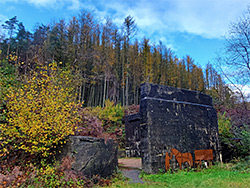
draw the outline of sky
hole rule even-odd
[[[116,25],[121,26],[126,16],[131,15],[135,20],[137,24],[138,30],[136,37],[140,40],[144,37],[149,38],[151,42],[157,44],[160,40],[164,44],[172,49],[178,58],[182,58],[189,54],[196,64],[204,68],[208,62],[213,63],[216,56],[224,46],[224,37],[229,29],[230,23],[235,22],[247,9],[250,4],[250,0],[0,0],[0,16],[1,24],[12,17],[17,16],[17,19],[22,22],[27,29],[32,32],[36,23],[41,23],[46,25],[52,22],[60,19],[64,19],[68,20],[77,15],[84,9],[94,11],[95,15],[101,20],[110,17]]]

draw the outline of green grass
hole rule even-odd
[[[192,171],[186,172],[188,171],[181,171],[177,173],[154,174],[152,175],[143,174],[142,176],[145,181],[145,184],[132,184],[127,181],[119,180],[113,183],[111,187],[121,187],[134,188],[132,187],[141,188],[152,187],[152,188],[156,187],[183,188],[223,188],[235,187],[240,188],[246,188],[250,186],[250,173],[242,173],[238,171],[234,171],[229,169],[224,166],[213,166],[212,168],[203,170],[199,172]]]

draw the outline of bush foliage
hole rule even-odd
[[[25,167],[16,166],[12,169],[8,169],[0,170],[0,187],[25,187],[29,188],[40,187],[52,187],[50,188],[59,187],[82,187],[86,188],[91,187],[99,187],[106,186],[110,184],[110,179],[104,179],[98,176],[95,176],[91,179],[87,178],[80,173],[72,170],[72,164],[74,160],[67,156],[62,159],[61,163],[53,162],[50,164],[42,160],[40,164],[35,166],[32,164],[30,164]]]
[[[116,104],[112,101],[108,100],[105,101],[105,106],[103,107],[98,106],[93,108],[88,108],[86,109],[90,112],[89,113],[97,117],[101,120],[103,128],[105,133],[109,134],[110,137],[115,139],[118,143],[120,148],[126,147],[125,146],[125,128],[123,123],[122,122],[123,117],[124,115],[124,111],[123,107],[119,104],[115,105]]]
[[[6,121],[6,117],[4,113],[3,112],[6,107],[6,105],[4,99],[6,95],[9,88],[15,86],[15,88],[18,84],[19,83],[16,75],[17,68],[13,65],[5,60],[0,60],[0,122]],[[0,53],[1,55],[1,51],[0,49]]]
[[[77,109],[78,105],[74,101],[70,100],[72,98],[71,89],[73,88],[66,88],[60,87],[59,83],[62,78],[68,82],[70,82],[64,71],[57,75],[58,70],[56,63],[53,63],[48,66],[38,68],[38,71],[32,73],[31,77],[27,78],[26,82],[20,88],[10,87],[6,98],[7,114],[7,123],[1,123],[0,126],[1,132],[0,137],[1,145],[2,145],[0,149],[1,155],[6,155],[13,150],[22,150],[31,154],[40,155],[47,157],[52,154],[51,149],[61,142],[66,137],[71,134],[74,134],[75,125],[79,120]]]
[[[103,122],[103,126],[105,127],[109,126],[113,127],[112,126],[120,127],[122,124],[122,119],[124,115],[124,111],[122,106],[118,104],[116,106],[113,101],[107,100],[105,101],[105,105],[103,108],[99,106],[96,107],[92,109],[92,113],[95,115]]]
[[[231,120],[231,118],[226,112],[222,113],[218,112],[218,116],[219,136],[222,147],[222,152],[224,161],[229,161],[233,159],[234,158],[243,158],[249,155],[250,155],[250,129],[249,125],[244,124],[242,125],[238,125],[239,120],[237,120],[237,124],[235,121]]]

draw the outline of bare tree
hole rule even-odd
[[[124,61],[124,67],[125,71],[124,71],[126,75],[126,82],[124,78],[125,84],[125,91],[123,86],[123,106],[125,104],[127,107],[129,104],[129,91],[128,93],[129,87],[129,63],[130,65],[129,56],[129,50],[130,40],[136,33],[137,27],[134,18],[129,15],[129,16],[126,17],[123,24],[124,24],[125,35],[124,38],[124,49],[125,51],[124,56],[125,54]],[[124,96],[125,96],[127,97],[124,98]]]
[[[242,87],[250,84],[250,5],[247,11],[239,18],[237,22],[231,23],[230,28],[228,32],[225,37],[226,41],[225,47],[223,52],[219,56],[216,61],[220,64],[221,71],[231,84],[235,85],[239,92],[243,102],[244,103],[246,99],[242,91]]]

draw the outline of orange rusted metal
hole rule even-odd
[[[168,171],[170,168],[170,161],[172,157],[172,155],[174,154],[170,153],[170,157],[167,151],[166,153],[165,162],[166,171]]]
[[[198,163],[196,164],[201,165],[201,161],[212,161],[213,159],[213,151],[212,149],[208,149],[206,150],[195,150],[195,163]]]
[[[179,165],[180,169],[182,169],[181,165],[183,164],[181,163],[187,162],[192,168],[193,164],[193,159],[191,153],[181,153],[176,149],[172,148],[174,149],[171,149],[171,153],[174,154],[177,161]]]
[[[191,168],[193,165],[193,159],[191,153],[182,153],[180,152],[176,149],[173,148],[172,147],[170,155],[168,152],[166,152],[165,163],[166,170],[167,172],[170,168],[170,161],[173,155],[175,155],[175,157],[179,165],[180,169],[182,169],[182,163],[187,162]],[[195,160],[194,162],[200,166],[202,161],[212,162],[213,160],[213,151],[212,149],[209,149],[205,150],[195,150]]]

